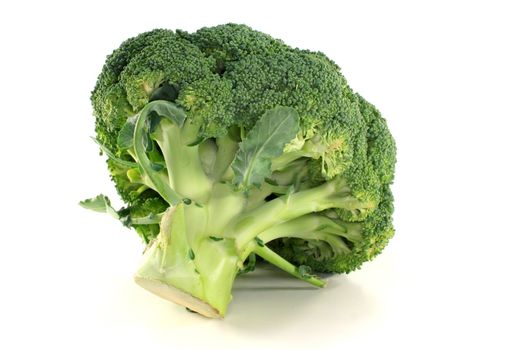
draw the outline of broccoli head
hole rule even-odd
[[[393,180],[396,152],[394,140],[378,110],[350,88],[339,67],[322,53],[289,47],[281,41],[243,25],[227,24],[190,33],[160,29],[141,34],[126,41],[108,57],[91,96],[96,122],[96,141],[107,156],[108,169],[126,206],[118,211],[112,208],[106,196],[80,202],[85,207],[109,213],[136,230],[148,245],[143,262],[136,275],[137,283],[155,293],[209,317],[223,317],[230,299],[233,281],[239,273],[253,270],[256,256],[313,285],[322,286],[326,283],[312,273],[318,272],[339,273],[353,271],[380,253],[394,233],[392,222],[393,198],[389,187]]]

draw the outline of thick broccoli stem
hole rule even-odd
[[[248,211],[240,215],[231,222],[225,229],[224,234],[226,237],[235,238],[237,248],[240,252],[246,244],[260,233],[271,227],[307,214],[320,211],[331,208],[358,209],[367,208],[374,205],[373,203],[363,202],[356,199],[351,196],[344,180],[339,178],[336,178],[320,186],[288,195],[279,197],[268,202],[254,209]]]
[[[196,146],[187,146],[196,135],[196,127],[190,123],[186,122],[182,129],[170,120],[163,119],[153,136],[157,142],[163,154],[167,169],[171,188],[175,190],[180,197],[190,199],[199,203],[203,203],[208,200],[212,185],[211,181],[204,172],[199,154],[199,148]]]
[[[136,282],[146,289],[168,300],[180,304],[208,317],[223,317],[231,298],[232,285],[241,264],[238,257],[232,240],[226,239],[214,240],[200,230],[204,224],[200,224],[193,219],[194,214],[187,211],[206,210],[202,208],[190,208],[181,203],[167,211],[162,220],[159,236],[145,254],[143,263],[135,275]]]

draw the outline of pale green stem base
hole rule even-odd
[[[236,253],[233,241],[224,239],[216,242],[207,236],[187,234],[185,208],[183,203],[169,209],[164,216],[161,222],[161,230],[158,237],[144,255],[144,261],[134,277],[138,284],[159,296],[187,307],[194,311],[209,317],[223,317],[231,299],[231,289],[241,263]]]

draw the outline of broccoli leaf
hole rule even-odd
[[[160,121],[161,117],[166,117],[180,127],[184,124],[186,116],[183,110],[177,107],[174,103],[166,101],[156,101],[149,104],[147,112],[148,117],[146,122],[147,134],[153,133]],[[138,117],[138,115],[133,116],[128,118],[126,122],[121,129],[117,138],[117,146],[121,149],[127,149],[132,147],[135,129]],[[146,148],[148,150],[153,146],[147,137],[143,141]]]
[[[249,189],[252,185],[259,186],[271,175],[271,165],[272,159],[282,154],[285,145],[295,138],[299,130],[299,115],[293,108],[285,107],[277,107],[268,111],[260,118],[241,143],[232,164],[232,168],[234,172],[234,184],[245,190]]]
[[[176,106],[173,102],[159,100],[152,102],[147,106],[148,110],[147,112],[150,116],[154,112],[160,116],[165,117],[169,119],[180,127],[183,125],[186,118],[185,112],[180,108]],[[150,125],[149,131],[150,133],[154,131],[155,127]],[[159,123],[152,123],[156,126]]]
[[[120,216],[116,210],[111,206],[111,202],[107,196],[100,194],[93,198],[84,200],[79,203],[83,208],[92,210],[98,212],[111,214],[110,215],[115,218],[120,219]]]
[[[121,149],[127,149],[132,147],[133,143],[133,139],[135,126],[138,116],[138,114],[127,119],[126,123],[123,126],[118,135],[117,140],[117,146]]]
[[[131,215],[130,208],[123,208],[118,211],[113,208],[109,199],[107,196],[100,194],[96,196],[96,197],[84,200],[79,203],[83,208],[95,211],[95,212],[106,213],[114,218],[119,220],[124,226],[129,228],[132,225],[144,225],[159,224],[163,213],[159,213],[155,214],[151,213],[144,217],[132,217]]]

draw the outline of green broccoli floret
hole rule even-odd
[[[126,206],[118,211],[112,208],[108,198],[101,195],[81,203],[85,207],[110,214],[136,230],[148,245],[143,262],[135,277],[138,284],[158,295],[209,317],[223,317],[230,301],[233,282],[238,274],[253,270],[257,256],[307,282],[320,287],[325,284],[314,272],[351,272],[380,253],[394,233],[392,224],[393,198],[389,187],[393,180],[396,151],[394,140],[377,109],[351,90],[337,65],[323,54],[289,47],[281,41],[243,25],[229,24],[191,32],[154,30],[126,41],[109,56],[91,96],[96,120],[96,141],[108,158],[108,169]]]

